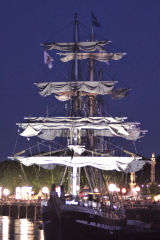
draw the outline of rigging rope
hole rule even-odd
[[[133,141],[134,149],[135,149],[135,153],[137,153],[137,151],[135,141]]]
[[[26,182],[29,183],[27,176],[25,173],[22,163],[20,163],[21,168],[24,178],[24,180],[28,181]]]
[[[15,152],[17,146],[19,135],[18,133],[17,135],[14,148],[13,149],[13,153],[12,153],[14,156]]]

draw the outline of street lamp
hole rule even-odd
[[[115,192],[117,188],[115,184],[109,184],[108,189],[109,191],[113,193],[114,192]]]
[[[126,188],[122,188],[121,192],[124,194],[126,193]]]

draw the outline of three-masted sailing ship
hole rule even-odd
[[[43,140],[52,142],[58,139],[63,139],[64,147],[53,152],[50,143],[48,152],[40,152],[36,154],[24,156],[25,152],[20,155],[11,156],[13,160],[17,160],[27,166],[35,164],[48,169],[52,169],[56,165],[61,165],[72,169],[71,176],[71,190],[70,188],[71,199],[66,201],[63,193],[59,198],[55,191],[55,186],[52,187],[49,201],[42,204],[42,213],[43,227],[46,240],[55,239],[66,239],[89,238],[98,239],[113,238],[116,234],[122,230],[126,220],[123,207],[119,206],[116,210],[112,204],[107,208],[101,198],[95,203],[93,197],[88,198],[88,203],[84,202],[79,198],[80,184],[80,176],[81,168],[85,169],[91,192],[95,191],[92,177],[95,170],[100,171],[114,170],[126,172],[135,172],[141,169],[145,163],[137,154],[126,156],[115,155],[115,152],[105,148],[105,139],[116,137],[125,139],[129,141],[135,141],[144,135],[145,131],[141,130],[138,122],[128,122],[126,117],[122,117],[102,116],[102,99],[105,95],[109,95],[113,98],[121,99],[122,97],[126,96],[129,90],[128,88],[115,88],[117,81],[104,81],[100,74],[100,80],[95,79],[94,75],[95,69],[95,65],[97,61],[103,63],[107,66],[110,61],[117,61],[124,57],[126,53],[112,53],[105,50],[106,45],[111,41],[99,41],[94,39],[93,30],[89,41],[79,41],[78,34],[78,28],[79,22],[75,14],[74,27],[74,42],[46,42],[42,44],[45,51],[45,61],[51,69],[53,58],[47,52],[54,51],[60,56],[60,60],[64,63],[73,63],[72,80],[63,82],[59,81],[35,83],[39,90],[39,94],[44,97],[54,95],[57,100],[67,102],[70,108],[68,116],[25,117],[26,122],[17,124],[23,131],[19,134],[27,138],[36,137]],[[80,81],[79,76],[80,70],[79,63],[84,60],[89,70],[89,79],[86,78]]]

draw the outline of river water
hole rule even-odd
[[[40,222],[38,221],[34,221],[27,219],[13,219],[6,216],[0,216],[0,240],[44,240],[43,230],[40,230],[39,228]]]

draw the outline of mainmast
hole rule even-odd
[[[79,193],[80,181],[80,168],[73,166],[72,177],[72,194],[75,198]],[[78,49],[77,45],[78,41],[78,17],[76,12],[75,15],[75,52],[75,82],[78,82],[78,60],[77,55]],[[75,96],[72,97],[72,110],[74,111],[74,107],[75,105],[75,110],[74,115],[78,116],[77,115],[78,108],[79,94],[77,90],[76,89]],[[74,144],[80,144],[77,142],[81,140],[80,139],[78,136],[79,133],[78,130],[77,130],[74,137],[76,138],[76,143],[74,140]],[[73,129],[71,129],[71,134],[73,134],[76,131]],[[72,139],[73,139],[73,135],[72,135]]]
[[[98,185],[98,189],[101,189],[102,187],[102,182],[101,171],[98,169],[94,169],[93,167],[89,167],[89,168],[85,170],[88,176],[86,177],[89,178],[91,177],[90,182],[89,180],[91,190],[94,191],[94,190],[96,186],[96,181]],[[89,97],[89,117],[93,117],[95,115],[96,111],[96,96],[90,94]],[[88,137],[89,143],[89,147],[91,150],[92,151],[97,148],[96,147],[97,143],[96,138],[94,135],[94,130],[90,129],[92,130],[89,130],[89,139]],[[95,64],[95,60],[92,58],[90,58],[89,61],[89,81],[92,82],[94,81],[94,74],[95,68],[94,70]],[[94,42],[94,36],[93,25],[92,27],[90,39],[91,42]],[[89,172],[89,176],[88,174]]]
[[[95,101],[95,96],[91,95],[89,97],[89,116],[92,117],[94,115],[95,111],[95,103],[94,105]],[[91,58],[89,60],[89,81],[94,81],[94,60],[95,59]],[[91,39],[90,37],[91,42],[94,41],[94,37],[93,28],[92,26]]]
[[[74,75],[73,79],[77,86],[79,72],[78,71],[78,43],[77,45],[78,41],[78,17],[77,13],[75,13],[74,28],[74,50],[73,48],[74,54],[74,71],[73,75]],[[79,94],[77,90],[77,88],[74,92],[73,96],[71,98],[71,116],[74,117],[78,115],[79,109]]]
[[[91,191],[94,192],[95,185],[94,180],[94,171],[93,167],[85,167],[85,171],[90,187]],[[92,152],[94,148],[95,150],[94,136],[93,131],[94,130],[90,129],[86,132],[89,133],[85,135],[87,135],[87,139],[86,146],[89,147],[89,148]],[[88,97],[88,99],[89,117],[93,117],[95,112],[95,96],[90,94]],[[92,82],[94,81],[94,60],[95,59],[91,58],[89,60],[89,81]],[[90,37],[90,41],[92,42],[94,41],[94,37],[93,28],[92,26],[91,36]]]
[[[78,38],[78,17],[76,12],[75,14],[75,81],[78,81],[78,61],[77,54],[78,50],[77,46]]]

